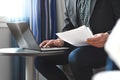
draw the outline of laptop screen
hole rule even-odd
[[[26,22],[19,22],[17,23],[7,23],[8,26],[12,34],[17,42],[19,47],[21,48],[25,48],[32,49],[40,50],[40,48],[39,48],[37,43],[29,27]]]

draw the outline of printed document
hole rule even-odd
[[[78,27],[78,28],[67,31],[58,33],[56,33],[57,36],[63,40],[75,46],[82,46],[89,45],[84,41],[86,41],[88,37],[89,38],[93,37],[93,35],[90,29],[88,28],[90,27],[87,27],[85,25]]]

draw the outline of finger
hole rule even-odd
[[[106,42],[102,39],[100,39],[96,41],[87,41],[88,44],[101,44]]]
[[[106,43],[88,43],[91,45],[97,47],[104,47],[104,44]]]
[[[88,38],[87,41],[90,42],[95,42],[101,40],[101,39],[100,35],[99,37],[95,36],[97,37]]]
[[[49,41],[47,40],[45,41],[43,41],[39,46],[39,47],[43,47],[45,45],[47,45],[45,44]]]
[[[46,43],[44,42],[40,44],[39,47],[43,47]]]
[[[101,48],[105,46],[102,44],[98,44],[93,46],[96,46],[94,47]]]
[[[103,37],[104,33],[98,33],[100,34],[96,34],[91,38],[90,39],[90,40],[94,40],[101,39]]]
[[[53,40],[51,40],[47,42],[43,47],[46,48],[51,47],[53,44]]]

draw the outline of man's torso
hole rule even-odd
[[[94,6],[94,8],[91,15],[89,16],[91,16],[90,21],[90,27],[94,34],[96,33],[105,32],[111,30],[115,24],[116,21],[114,17],[114,11],[113,13],[111,2],[112,4],[111,0],[96,0],[96,2]],[[78,26],[77,19],[78,14],[76,13],[77,11],[76,12],[77,8],[77,5],[76,7],[77,3],[76,4],[77,0],[66,0],[67,2],[65,3],[67,3],[66,7],[68,12],[67,11],[69,18],[70,16],[70,20],[75,27],[76,27]]]

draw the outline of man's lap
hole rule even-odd
[[[47,56],[43,57],[44,56],[40,57],[36,57],[35,62],[36,60],[39,64],[42,60],[42,62],[52,64],[58,65],[61,64],[59,65],[63,64],[67,64],[68,62],[68,55],[69,57],[69,61],[71,59],[72,60],[76,59],[76,62],[78,62],[83,65],[87,65],[85,64],[89,65],[97,63],[100,63],[101,65],[101,62],[105,62],[106,56],[106,55],[105,51],[101,48],[96,48],[92,46],[80,46],[82,47],[78,47],[74,49],[72,49],[66,52],[68,53],[64,54],[51,56]]]
[[[79,64],[79,66],[89,66],[87,65],[91,66],[89,65],[94,66],[92,65],[98,66],[104,63],[105,65],[106,61],[106,56],[107,56],[103,48],[98,48],[91,46],[81,46],[83,47],[79,47],[75,49],[70,53],[69,58],[70,63],[71,61],[77,64]]]

